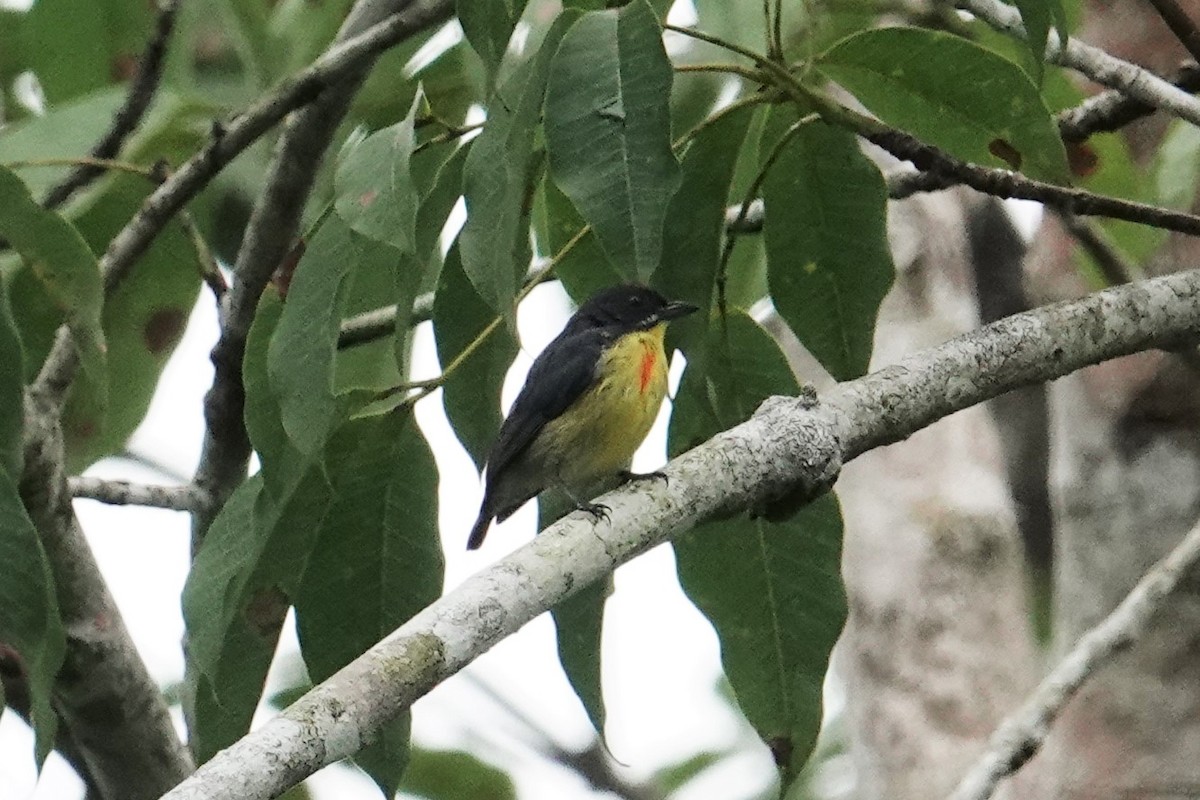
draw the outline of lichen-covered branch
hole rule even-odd
[[[868,450],[895,442],[947,415],[1020,386],[1050,380],[1090,364],[1153,347],[1175,347],[1200,337],[1200,272],[1194,271],[1106,290],[1077,301],[1048,306],[1009,317],[854,381],[842,383],[821,397],[773,398],[750,419],[669,463],[669,482],[626,487],[601,498],[611,509],[610,521],[595,523],[586,515],[570,514],[522,548],[463,583],[271,721],[214,758],[168,795],[169,800],[202,800],[237,796],[243,800],[267,800],[328,764],[351,755],[376,737],[383,724],[522,625],[578,590],[610,574],[619,565],[708,518],[739,512],[785,494],[811,498],[829,489],[843,463]]]
[[[208,501],[199,490],[189,485],[175,486],[153,485],[83,476],[68,478],[68,488],[71,496],[78,499],[89,499],[112,505],[136,505],[184,511],[192,511],[206,505]]]

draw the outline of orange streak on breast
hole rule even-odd
[[[644,350],[640,367],[640,385],[639,389],[641,393],[645,393],[653,377],[657,359],[656,354],[653,349],[646,347]]]

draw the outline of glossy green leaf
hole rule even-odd
[[[24,421],[24,407],[23,400],[24,380],[23,355],[19,332],[12,315],[7,295],[0,281],[0,472],[4,472],[14,479],[20,475],[22,467],[22,433]]]
[[[515,785],[505,772],[482,761],[474,754],[464,751],[440,751],[414,748],[411,754],[409,766],[401,787],[405,793],[429,800],[518,800]]]
[[[534,139],[540,117],[551,56],[574,15],[564,13],[547,35],[536,57],[523,65],[497,92],[489,106],[489,116],[483,130],[474,142],[464,170],[463,195],[468,215],[459,237],[462,266],[478,293],[496,311],[511,316],[514,300],[530,262],[529,217],[540,159],[535,156]]]
[[[822,718],[822,686],[832,649],[847,616],[846,599],[840,577],[841,519],[835,497],[826,494],[781,523],[739,516],[703,524],[674,542],[679,577],[685,592],[714,625],[721,643],[722,662],[742,710],[775,757],[785,788],[798,775],[815,743]],[[762,401],[774,394],[794,394],[798,386],[777,344],[747,315],[733,314],[710,334],[712,351],[704,372],[688,367],[677,395],[669,433],[669,451],[676,454],[747,418]]]
[[[604,250],[622,276],[647,280],[658,265],[662,249],[663,225],[669,202],[679,184],[678,165],[671,148],[670,98],[673,70],[662,43],[661,30],[654,13],[645,0],[635,0],[622,8],[585,14],[567,32],[552,63],[545,103],[545,131],[552,178],[595,230]]]
[[[201,763],[246,733],[258,702],[287,610],[297,590],[316,537],[318,521],[324,516],[332,495],[317,453],[315,457],[299,454],[284,432],[278,403],[267,377],[268,343],[283,311],[279,298],[270,290],[263,296],[248,339],[243,375],[246,391],[246,421],[251,440],[262,461],[262,471],[238,488],[214,521],[195,560],[183,593],[183,610],[188,632],[188,693],[193,749]]]
[[[305,662],[314,681],[323,681],[440,596],[444,568],[437,523],[437,472],[433,457],[410,411],[398,410],[383,415],[354,419],[341,426],[332,436],[327,451],[327,465],[334,499],[324,517],[296,599],[297,625]],[[403,731],[393,725],[371,752],[356,758],[390,798],[396,792],[407,752],[406,719]]]
[[[682,160],[680,189],[669,206],[664,231],[664,249],[662,261],[651,283],[673,299],[682,300],[696,304],[703,311],[672,323],[669,329],[670,340],[673,346],[684,350],[690,362],[701,355],[716,293],[717,272],[724,240],[725,213],[738,156],[755,112],[753,108],[747,107],[723,116],[700,131],[689,146]]]
[[[400,254],[393,248],[356,233],[339,216],[330,215],[318,230],[301,258],[291,282],[280,322],[269,349],[268,364],[272,392],[278,399],[284,428],[294,446],[303,454],[315,454],[322,448],[329,433],[336,410],[334,392],[334,364],[337,338],[344,313],[346,280],[354,272],[391,276]]]
[[[443,383],[443,406],[458,438],[481,470],[501,423],[500,395],[505,377],[519,347],[507,327],[499,325],[486,339]],[[488,327],[496,322],[496,314],[471,284],[462,268],[457,241],[447,253],[434,299],[433,322],[439,360],[444,371]]]
[[[84,375],[98,386],[104,386],[105,348],[101,322],[103,287],[96,259],[77,230],[56,213],[46,211],[33,201],[25,185],[10,171],[0,166],[0,234],[20,255],[31,275],[37,279],[53,301],[63,312],[74,337]],[[103,408],[105,398],[101,390],[94,395],[97,406]]]
[[[862,153],[852,133],[814,121],[799,128],[786,144],[762,186],[766,210],[765,237],[769,268],[769,285],[777,310],[813,355],[840,381],[858,376],[867,371],[879,305],[892,284],[894,272],[886,238],[886,189],[878,168]],[[796,113],[782,106],[774,110],[764,133],[764,142],[776,142]]]
[[[822,73],[841,84],[879,118],[965,160],[990,166],[1019,170],[1032,177],[1063,184],[1071,182],[1065,152],[1055,124],[1036,86],[1017,65],[961,37],[926,29],[895,27],[869,30],[848,37],[821,56],[815,65]]]
[[[355,147],[338,165],[335,178],[336,210],[339,217],[355,232],[370,239],[390,245],[401,253],[415,250],[416,220],[419,198],[410,165],[414,146],[414,120],[423,104],[423,98],[418,92],[405,119],[387,128],[373,133]]]
[[[51,704],[53,685],[65,653],[65,635],[57,604],[52,573],[37,532],[26,513],[17,489],[17,477],[0,468],[0,647],[18,659],[30,697],[30,713],[36,736],[36,758],[39,769],[53,746],[57,719]],[[11,381],[11,376],[4,376],[0,381]]]
[[[528,0],[456,0],[457,16],[467,40],[483,61],[490,77],[495,75],[507,50],[509,41]]]

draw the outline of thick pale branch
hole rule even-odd
[[[1071,36],[1064,48],[1056,31],[1051,30],[1046,49],[1046,61],[1076,70],[1097,83],[1119,91],[1147,105],[1169,112],[1200,126],[1200,100],[1147,70],[1112,56]],[[956,0],[957,6],[977,16],[991,26],[1009,35],[1025,39],[1026,35],[1017,8],[995,0]]]
[[[1135,642],[1169,596],[1200,561],[1200,524],[1196,524],[1174,550],[1150,569],[1129,594],[1108,616],[1084,635],[1041,683],[1021,708],[1002,723],[992,735],[987,751],[963,779],[951,796],[951,800],[988,800],[1001,779],[1016,772],[1036,754],[1048,735],[1050,726],[1084,682],[1117,654]]]
[[[822,397],[773,398],[750,419],[668,464],[669,482],[626,487],[601,498],[611,509],[610,522],[593,523],[587,515],[573,514],[547,529],[529,544],[463,583],[267,724],[218,755],[167,796],[171,800],[197,800],[235,796],[247,800],[267,800],[323,766],[351,755],[376,737],[382,725],[510,633],[576,591],[610,574],[617,566],[702,521],[745,511],[782,496],[812,497],[830,488],[842,463],[870,449],[895,442],[953,412],[1021,386],[1055,378],[1087,365],[1148,348],[1177,346],[1200,337],[1200,272],[1194,271],[1107,290],[1074,302],[1049,306],[1009,317],[860,379],[840,384]]]

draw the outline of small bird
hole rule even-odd
[[[667,357],[663,347],[667,322],[698,310],[686,302],[670,302],[652,288],[636,285],[621,285],[602,290],[585,302],[532,364],[525,383],[500,430],[487,460],[485,495],[466,547],[470,550],[480,547],[493,518],[503,521],[534,496],[551,487],[562,489],[578,508],[600,517],[608,510],[603,506],[582,501],[574,494],[607,477],[626,473],[629,462],[654,422],[667,389]]]

